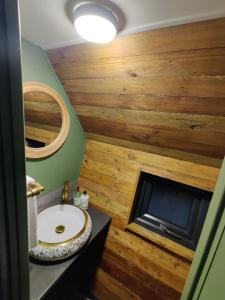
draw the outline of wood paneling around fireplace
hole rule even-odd
[[[225,18],[213,20],[154,30],[118,38],[110,44],[105,45],[85,44],[50,50],[47,53],[67,93],[84,129],[89,138],[144,151],[187,160],[213,166],[220,166],[225,153]]]
[[[79,181],[79,185],[82,190],[86,189],[90,195],[90,201],[92,205],[111,216],[112,220],[101,264],[96,276],[94,291],[100,300],[111,299],[141,299],[170,300],[179,299],[190,267],[190,260],[193,255],[191,250],[149,231],[148,236],[143,230],[139,233],[138,228],[129,228],[134,234],[127,230],[127,223],[134,196],[138,176],[141,169],[157,175],[211,191],[214,189],[219,170],[216,168],[156,155],[100,142],[88,140]]]
[[[155,235],[150,237],[151,242],[145,238],[145,234],[139,234],[136,228],[132,228],[137,235],[126,230],[129,208],[132,204],[137,175],[141,168],[150,168],[151,172],[162,172],[161,176],[171,176],[175,181],[177,176],[181,176],[190,185],[198,183],[204,189],[213,190],[225,150],[225,18],[213,20],[154,30],[117,38],[111,43],[106,45],[84,44],[50,50],[47,53],[63,85],[89,139],[79,181],[80,187],[88,190],[92,205],[113,217],[102,261],[97,273],[94,292],[101,299],[139,299],[170,300],[179,299],[189,270],[191,257],[190,252],[184,251],[182,257],[173,245],[165,243]]]

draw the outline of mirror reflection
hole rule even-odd
[[[53,97],[49,94],[45,92],[41,91],[35,91],[31,90],[24,93],[24,100],[25,122],[25,142],[27,147],[34,148],[41,148],[49,145],[56,139],[60,132],[62,125],[62,116],[61,109],[59,105]]]

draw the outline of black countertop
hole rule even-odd
[[[41,299],[51,288],[61,277],[70,266],[78,259],[80,254],[85,250],[81,250],[79,253],[64,261],[59,263],[47,264],[41,264],[37,262],[30,262],[30,300],[34,300]],[[87,210],[91,218],[92,222],[92,233],[87,245],[84,249],[88,247],[88,246],[105,227],[110,223],[111,219],[110,217],[93,208],[94,207],[89,207]]]

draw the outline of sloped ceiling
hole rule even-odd
[[[84,44],[52,50],[47,52],[79,118],[81,123],[89,138],[145,151],[197,162],[204,164],[220,166],[225,153],[225,18],[154,30],[119,38],[107,45]]]
[[[124,14],[126,21],[125,29],[120,33],[123,35],[130,33],[138,32],[150,29],[168,26],[202,20],[225,16],[225,0],[171,0],[167,1],[163,0],[113,0],[111,2],[117,5]],[[65,8],[68,1],[64,0],[47,0],[43,1],[31,0],[19,0],[21,20],[22,36],[26,39],[44,48],[53,48],[75,44],[83,42],[77,35],[74,30],[73,25],[67,16]],[[70,5],[74,0],[69,0]]]

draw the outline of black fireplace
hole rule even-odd
[[[141,172],[136,191],[132,221],[164,236],[193,250],[196,248],[205,218],[207,213],[209,202],[212,196],[212,193],[190,186],[167,179],[143,172]]]

